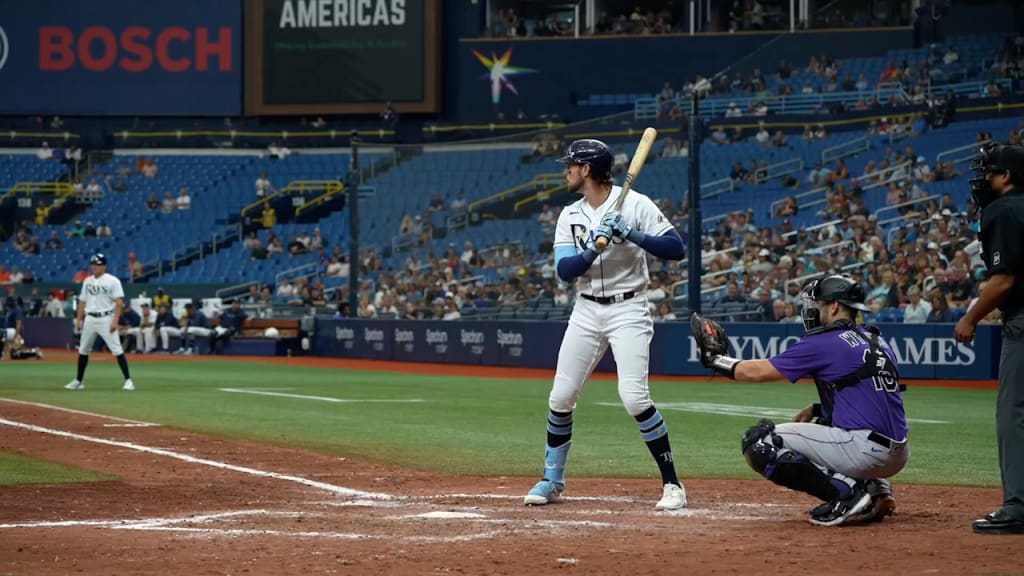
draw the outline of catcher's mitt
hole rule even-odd
[[[728,348],[728,340],[724,329],[718,322],[704,317],[697,313],[693,313],[690,320],[692,334],[700,352],[700,361],[705,368],[712,368],[713,359],[717,356],[726,355]]]

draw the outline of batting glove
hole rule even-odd
[[[592,241],[587,247],[593,249],[599,253],[606,249],[610,244],[611,239],[615,236],[614,229],[610,226],[602,222],[594,232],[594,240],[601,237],[607,238],[608,242],[603,249],[599,249],[596,242]]]
[[[633,229],[628,223],[625,218],[615,211],[609,211],[602,220],[602,225],[606,225],[610,227],[615,237],[625,238],[635,243],[639,243],[643,236],[640,232]]]

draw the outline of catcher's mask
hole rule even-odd
[[[1024,185],[1024,148],[1017,146],[1005,145],[994,142],[989,142],[982,145],[978,153],[972,161],[971,167],[974,177],[969,180],[970,191],[975,203],[979,209],[983,209],[997,199],[999,195],[991,186],[988,177],[992,174],[1010,173],[1011,181],[1014,185]]]
[[[840,275],[832,275],[824,278],[811,280],[801,290],[799,297],[802,306],[801,313],[805,331],[810,331],[822,326],[822,320],[818,305],[822,303],[837,302],[851,309],[868,312],[870,308],[864,303],[866,295],[862,286],[851,277]]]

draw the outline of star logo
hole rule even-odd
[[[530,68],[511,66],[512,47],[510,47],[499,57],[492,52],[490,59],[474,49],[471,50],[475,56],[488,71],[480,77],[484,79],[489,79],[491,84],[491,95],[492,103],[496,104],[500,102],[502,89],[507,89],[513,94],[518,95],[518,91],[510,79],[511,76],[536,73],[538,71]]]

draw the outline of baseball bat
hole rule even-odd
[[[632,158],[625,177],[621,193],[612,208],[616,212],[620,211],[633,183],[638,176],[644,165],[648,155],[657,137],[657,130],[652,127],[647,127],[644,131],[636,150]],[[610,239],[600,235],[595,241],[595,243],[599,249],[604,249],[607,245]]]

